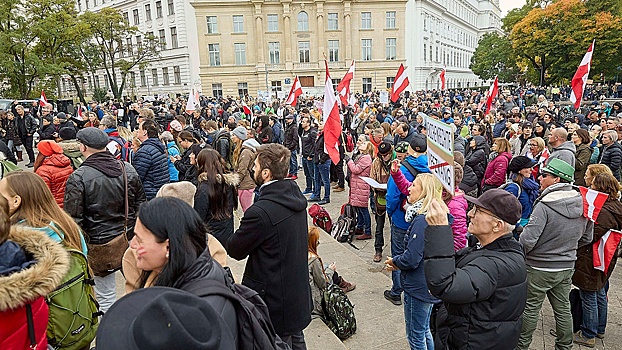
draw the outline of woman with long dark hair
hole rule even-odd
[[[170,160],[178,171],[178,181],[187,181],[191,182],[195,185],[197,185],[198,170],[196,166],[196,157],[202,148],[198,141],[194,137],[191,132],[185,131],[179,132],[178,140],[181,147],[186,150],[181,157],[177,156],[176,157],[170,156]]]
[[[197,190],[194,199],[194,208],[210,230],[210,233],[220,241],[226,249],[227,240],[233,233],[234,228],[233,215],[233,211],[237,209],[238,205],[237,191],[236,188],[240,182],[238,173],[227,173],[225,161],[217,151],[213,149],[203,149],[198,155],[196,160],[199,171],[198,184]]]

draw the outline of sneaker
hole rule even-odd
[[[333,192],[342,192],[346,189],[343,187],[335,187],[337,188],[333,188]]]
[[[335,183],[333,184],[332,184],[331,188],[334,189],[341,187],[336,183]]]
[[[313,192],[313,190],[304,190],[306,191],[302,192],[303,195],[312,194]]]
[[[401,296],[396,296],[392,295],[390,290],[385,290],[384,293],[384,297],[392,303],[397,306],[402,305]]]
[[[308,202],[320,202],[320,199],[317,197],[315,197],[311,196],[308,200]]]
[[[595,338],[593,338],[589,339],[583,336],[582,331],[579,331],[573,334],[573,341],[576,345],[577,344],[591,348],[595,348]]]
[[[348,282],[343,279],[339,285],[340,288],[346,293],[351,291],[355,289],[356,288],[356,284]]]
[[[26,167],[30,168],[34,167],[34,162],[31,161],[30,163],[26,164]]]
[[[321,205],[329,204],[330,203],[330,199],[324,199],[320,201],[319,200],[318,204]]]
[[[356,236],[356,240],[367,240],[372,238],[371,234],[363,234]]]
[[[381,262],[382,258],[382,252],[377,252],[374,254],[373,261],[374,262],[378,263]]]

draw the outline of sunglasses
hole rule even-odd
[[[543,178],[552,177],[554,177],[554,175],[547,173],[542,173],[539,175]]]

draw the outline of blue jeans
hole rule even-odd
[[[357,218],[356,227],[358,228],[362,228],[364,232],[364,234],[368,234],[371,235],[371,219],[369,211],[370,210],[366,207],[355,207],[357,212]]]
[[[411,350],[434,350],[434,343],[429,324],[433,304],[431,303],[423,302],[411,296],[407,293],[404,293],[404,313],[406,328],[406,334]]]
[[[303,155],[302,160],[303,170],[305,175],[306,181],[306,186],[305,191],[314,191],[315,188],[314,183],[314,165],[313,160],[309,160],[305,157]]]
[[[408,231],[397,227],[393,224],[391,224],[391,256],[394,257],[403,254],[404,250],[404,238],[407,232]],[[396,271],[392,271],[392,283],[391,294],[394,296],[399,296],[404,291],[401,285],[400,276],[400,271],[398,270]]]
[[[589,339],[595,338],[597,334],[605,334],[605,329],[607,321],[607,315],[608,307],[607,296],[604,287],[596,292],[590,291],[579,290],[582,303],[583,317],[582,319],[581,330],[584,336]]]
[[[295,175],[297,176],[298,169],[297,152],[296,150],[292,150],[291,153],[290,160],[289,175]]]
[[[314,164],[315,168],[314,175],[315,188],[314,192],[312,196],[315,198],[321,198],[321,189],[323,184],[325,192],[323,199],[328,200],[330,199],[330,167],[331,161],[329,158],[326,162],[322,163],[318,163]]]

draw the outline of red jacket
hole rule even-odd
[[[487,185],[500,186],[505,183],[506,179],[506,174],[508,165],[513,155],[509,152],[503,152],[490,161],[485,171],[482,183],[482,185],[486,184]]]
[[[54,154],[45,158],[42,165],[37,168],[36,172],[45,182],[48,187],[51,191],[56,201],[61,208],[63,208],[64,195],[65,191],[67,178],[72,174],[73,170],[70,159],[62,154]]]
[[[14,309],[10,309],[0,312],[0,348],[5,349],[13,349],[18,350],[25,349],[29,349],[30,344],[28,330],[27,326],[26,309],[25,305]],[[48,319],[48,315],[49,309],[43,297],[40,297],[29,303],[32,309],[35,338],[39,349],[46,349],[48,344],[46,334]]]
[[[350,185],[349,202],[352,206],[359,207],[368,207],[369,203],[370,190],[370,186],[363,180],[359,177],[370,177],[372,159],[370,155],[361,155],[356,161],[350,160],[347,164],[348,168],[351,172]]]

